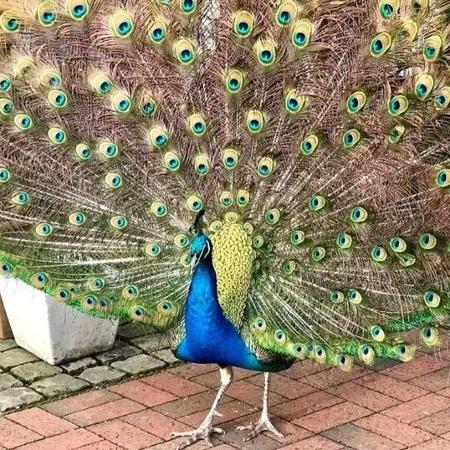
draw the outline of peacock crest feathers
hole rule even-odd
[[[203,232],[211,238],[220,302],[226,315],[252,346],[295,359],[309,358],[349,370],[354,360],[370,365],[378,355],[406,361],[413,357],[414,345],[403,342],[402,333],[417,328],[426,345],[439,345],[438,328],[448,323],[450,256],[450,136],[448,132],[450,99],[448,2],[444,0],[398,0],[334,2],[181,0],[144,2],[140,1],[68,0],[17,2],[2,0],[0,4],[0,241],[2,274],[15,276],[61,301],[93,315],[126,317],[162,328],[175,327],[182,321],[192,262],[190,246],[195,234],[191,227],[199,213],[205,210]]]

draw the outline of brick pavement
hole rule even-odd
[[[446,350],[437,355],[419,353],[415,361],[409,364],[395,364],[383,361],[370,370],[359,368],[349,374],[307,361],[296,365],[287,371],[273,376],[271,388],[271,409],[274,424],[286,435],[285,440],[266,434],[249,443],[241,442],[246,433],[234,431],[236,426],[246,424],[258,416],[262,389],[262,375],[242,370],[235,370],[235,381],[226,394],[218,410],[224,415],[216,420],[228,433],[213,440],[217,450],[247,449],[262,450],[281,449],[286,450],[333,449],[382,450],[412,449],[417,450],[450,449],[450,352]],[[0,417],[0,448],[58,450],[81,448],[94,450],[131,449],[174,450],[181,439],[171,439],[170,432],[174,430],[187,430],[200,423],[210,405],[220,379],[215,366],[183,365],[170,368],[166,371],[87,392]],[[203,443],[193,445],[192,450],[201,450],[208,447]]]

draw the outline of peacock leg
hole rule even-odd
[[[247,426],[241,426],[237,427],[237,430],[252,430],[250,434],[245,438],[244,437],[244,442],[250,441],[262,432],[267,431],[274,433],[277,437],[284,438],[283,434],[278,431],[271,422],[269,418],[268,409],[269,378],[269,373],[265,371],[264,376],[264,382],[263,405],[262,412],[260,418],[258,422]]]
[[[210,437],[213,433],[222,434],[226,433],[223,429],[211,426],[214,416],[220,416],[216,409],[220,400],[224,393],[231,383],[233,376],[232,367],[229,366],[224,368],[220,368],[221,385],[209,412],[200,426],[196,430],[184,432],[173,432],[172,437],[188,437],[188,439],[177,447],[177,450],[181,450],[202,439],[212,447],[213,446],[210,440]]]

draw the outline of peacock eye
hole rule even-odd
[[[427,98],[431,93],[434,86],[434,79],[432,75],[428,74],[421,74],[417,79],[415,85],[415,92],[417,97],[422,100]]]
[[[205,120],[203,116],[199,114],[193,114],[188,117],[188,121],[187,122],[188,128],[194,136],[198,137],[203,136],[206,130],[206,124]]]
[[[149,136],[151,144],[157,148],[161,148],[165,146],[168,142],[168,136],[166,130],[160,126],[156,126],[152,128],[151,128],[149,132]]]
[[[86,215],[83,213],[78,211],[78,212],[71,213],[69,216],[69,221],[72,225],[79,226],[83,225],[86,221]]]
[[[439,345],[439,338],[438,331],[436,328],[432,327],[426,327],[421,330],[421,335],[422,339],[426,345],[431,347],[434,346]]]
[[[58,300],[65,303],[69,301],[71,297],[71,292],[67,289],[59,289],[54,297]]]
[[[388,137],[388,141],[392,144],[394,144],[398,143],[401,139],[405,131],[405,127],[402,125],[396,125],[391,131]]]
[[[145,254],[148,256],[152,257],[156,257],[160,255],[161,251],[161,246],[156,243],[155,243],[151,242],[153,243],[148,243],[145,247]]]
[[[266,39],[260,39],[254,44],[253,49],[257,57],[258,62],[263,66],[267,67],[272,65],[276,61],[277,47],[275,43],[272,39],[268,38]]]
[[[252,134],[257,134],[261,132],[264,126],[264,117],[261,111],[255,110],[251,110],[247,112],[246,119],[246,123],[248,131]]]
[[[347,299],[348,299],[350,303],[357,305],[361,304],[363,299],[362,295],[361,294],[358,290],[354,289],[350,289],[347,293]]]
[[[449,86],[445,86],[438,91],[434,97],[434,104],[436,109],[438,110],[442,110],[448,107],[450,103],[450,88]]]
[[[310,197],[308,201],[308,205],[309,209],[316,212],[322,210],[326,205],[326,200],[323,196],[319,195],[315,195],[311,197]]]
[[[45,27],[50,27],[56,22],[57,18],[57,14],[55,10],[53,5],[49,2],[45,2],[40,4],[37,10],[37,18],[40,24]]]
[[[31,277],[31,281],[34,287],[39,288],[39,289],[44,287],[48,282],[49,278],[47,274],[43,272],[38,272]]]
[[[4,274],[4,275],[12,273],[13,269],[12,265],[10,263],[6,262],[0,262],[0,274]]]
[[[334,290],[329,293],[329,298],[331,302],[335,304],[339,304],[343,302],[344,300],[344,293],[338,290]]]
[[[281,217],[281,215],[280,210],[276,208],[272,208],[265,213],[265,220],[267,224],[272,225],[276,225],[279,221]]]
[[[286,111],[290,114],[297,114],[303,111],[304,107],[306,103],[306,96],[299,94],[296,89],[292,89],[286,94],[284,104]]]
[[[382,0],[379,2],[378,9],[380,14],[383,19],[388,20],[392,19],[394,16],[398,14],[400,5],[400,1],[398,0]]]
[[[305,239],[305,233],[301,230],[293,230],[290,236],[290,242],[294,245],[299,245],[303,243]]]
[[[358,349],[358,356],[365,364],[369,365],[373,364],[374,358],[375,360],[375,353],[373,349],[370,345],[366,344],[362,344]]]
[[[196,172],[199,176],[203,176],[205,175],[209,172],[210,164],[209,159],[207,154],[203,154],[196,156],[196,157],[194,161],[194,167]]]
[[[4,167],[0,167],[0,183],[3,184],[7,183],[11,178],[11,174],[9,170]]]
[[[267,178],[268,177],[273,173],[275,164],[273,159],[269,157],[262,157],[258,163],[257,170],[259,176],[263,178]]]
[[[298,49],[303,49],[309,45],[311,41],[312,31],[312,23],[306,19],[302,19],[296,22],[295,22],[292,28],[291,35],[291,42],[294,47]]]
[[[29,194],[25,191],[14,192],[11,199],[13,203],[19,206],[23,206],[29,204],[30,200],[30,198]]]
[[[197,0],[179,0],[179,6],[182,12],[189,15],[196,11],[197,7]]]
[[[102,278],[94,278],[90,280],[88,286],[91,291],[96,291],[96,292],[101,290],[105,287],[106,283],[104,279]]]
[[[432,62],[436,61],[439,57],[441,53],[443,45],[442,38],[438,35],[434,35],[426,39],[422,52],[423,56],[426,61]]]
[[[245,231],[248,234],[246,235],[252,236],[254,229],[253,225],[249,222],[245,222],[243,226]]]
[[[282,265],[282,269],[283,273],[287,275],[291,275],[295,271],[296,267],[296,262],[292,260],[288,260],[290,261],[285,261]]]
[[[161,44],[165,39],[167,35],[168,24],[166,20],[162,17],[156,17],[150,24],[148,32],[148,39],[152,42],[156,44]]]
[[[228,207],[232,205],[233,203],[233,197],[231,192],[229,191],[223,191],[220,196],[219,199],[220,204],[225,207]]]
[[[62,144],[66,142],[67,138],[65,131],[61,128],[55,127],[53,127],[48,130],[48,136],[51,142],[55,144]]]
[[[77,21],[81,21],[85,19],[89,12],[89,4],[87,0],[66,0],[66,11],[72,19]]]
[[[110,141],[106,140],[106,141],[99,142],[97,146],[98,153],[102,156],[107,159],[111,159],[116,157],[119,153],[119,149],[117,145],[114,143]]]
[[[407,98],[403,95],[397,95],[393,97],[389,100],[388,106],[388,110],[389,114],[394,116],[398,116],[406,112],[409,106],[409,102]]]
[[[370,327],[370,333],[373,339],[378,342],[382,342],[385,338],[385,333],[383,329],[378,325],[374,325]]]
[[[438,172],[435,179],[437,185],[442,188],[446,188],[450,186],[450,169],[442,169],[438,171]]]
[[[192,195],[187,199],[186,204],[187,206],[190,211],[196,213],[202,210],[203,206],[203,203],[199,196],[193,195]]]
[[[188,246],[190,242],[188,237],[184,234],[179,234],[175,236],[174,241],[175,245],[179,248],[181,249],[186,247]]]
[[[156,112],[157,106],[156,102],[152,97],[147,95],[145,100],[142,105],[141,109],[141,113],[146,117],[150,117],[151,116]]]
[[[9,76],[3,73],[0,73],[0,91],[5,92],[9,91],[11,87],[11,80]]]
[[[292,0],[284,0],[280,5],[277,10],[276,15],[276,21],[279,26],[286,26],[291,24],[296,18],[298,11],[298,4]]]
[[[253,239],[253,246],[258,249],[262,247],[264,244],[264,239],[262,235],[256,235]]]
[[[173,313],[174,309],[175,309],[173,303],[169,301],[163,301],[158,304],[158,311],[164,315],[167,315]]]
[[[355,114],[359,112],[365,105],[367,101],[367,97],[365,93],[362,91],[356,91],[348,97],[347,102],[347,112],[351,114]]]
[[[112,16],[110,20],[110,25],[113,32],[116,37],[123,38],[127,38],[133,33],[134,29],[134,23],[132,18],[127,12],[119,11]]]
[[[336,240],[336,244],[339,248],[344,250],[349,249],[352,245],[353,241],[352,236],[344,232],[339,234]]]
[[[35,226],[35,230],[36,234],[40,237],[48,237],[52,234],[53,230],[53,228],[51,224],[46,222],[44,222]]]
[[[254,320],[252,324],[253,329],[257,331],[262,333],[265,331],[266,331],[267,326],[266,321],[262,318],[258,318]]]
[[[92,156],[92,152],[89,147],[85,144],[77,144],[76,149],[75,147],[75,152],[77,156],[80,160],[84,161],[88,159]]]
[[[368,216],[367,210],[362,207],[358,206],[351,210],[350,216],[350,220],[354,223],[363,223],[367,220]]]
[[[319,140],[316,134],[308,134],[300,143],[300,150],[303,155],[308,156],[312,155],[316,150],[318,146],[319,142]]]
[[[150,207],[152,214],[159,218],[165,217],[167,215],[168,209],[166,205],[164,203],[160,202],[153,202]]]
[[[232,68],[226,73],[225,78],[225,84],[228,91],[232,94],[238,93],[242,88],[244,80],[244,72],[237,68]]]
[[[441,301],[441,296],[436,292],[429,290],[431,291],[426,291],[423,295],[423,299],[426,305],[427,306],[431,308],[436,308],[440,305]]]
[[[0,16],[0,28],[7,33],[14,33],[18,31],[19,31],[20,26],[20,22],[18,18],[14,17],[9,11],[4,11]]]
[[[244,190],[239,190],[237,193],[236,197],[236,201],[239,207],[243,207],[247,206],[250,200],[250,194],[248,191]]]
[[[24,131],[30,129],[34,123],[29,115],[22,113],[20,113],[15,115],[13,120],[15,125],[20,131]]]
[[[316,247],[312,249],[311,254],[311,258],[312,258],[314,262],[318,262],[322,261],[325,257],[326,255],[326,251],[324,247]]]
[[[419,244],[422,249],[427,250],[432,250],[436,247],[437,243],[437,239],[433,234],[429,233],[425,233],[420,236],[419,240]]]
[[[185,38],[180,38],[174,43],[173,48],[174,53],[177,59],[181,64],[186,65],[190,65],[194,61],[197,49],[193,41]]]
[[[316,361],[323,364],[326,360],[327,356],[325,349],[321,346],[319,345],[314,348],[314,357]]]
[[[252,13],[248,11],[244,10],[240,10],[235,12],[233,16],[233,30],[236,35],[241,38],[247,38],[252,33],[255,19]]]
[[[127,113],[130,111],[132,104],[130,97],[124,92],[116,92],[111,98],[111,103],[113,110],[114,110],[119,113]]]
[[[109,93],[111,90],[113,86],[111,81],[109,77],[104,74],[98,73],[97,73],[90,78],[90,85],[94,92],[95,92],[100,95],[104,95]]]
[[[223,225],[221,221],[220,220],[216,220],[212,222],[209,227],[209,230],[213,232],[217,232],[221,230],[223,227]]]
[[[407,245],[405,240],[403,238],[396,236],[397,237],[393,237],[390,241],[390,248],[396,253],[402,253],[407,250]]]
[[[286,334],[283,330],[276,330],[274,333],[274,339],[277,345],[283,345],[285,344],[287,339]]]
[[[179,157],[176,152],[170,151],[164,154],[164,167],[171,172],[175,172],[179,170],[181,166],[181,162]]]
[[[391,47],[392,43],[392,39],[390,35],[385,30],[375,36],[372,40],[370,44],[370,52],[372,56],[376,57],[380,57],[386,53]]]
[[[9,116],[13,111],[14,109],[14,105],[12,101],[8,99],[4,98],[3,98],[1,99],[0,100],[0,114],[5,116]]]
[[[137,297],[139,293],[137,286],[133,285],[128,285],[123,288],[122,293],[123,297],[127,299],[133,299]]]
[[[353,148],[360,142],[361,138],[361,134],[357,129],[353,128],[348,130],[343,134],[342,138],[342,142],[345,149],[351,149]]]
[[[228,170],[232,170],[236,168],[238,161],[238,153],[235,149],[229,148],[223,151],[222,160],[224,167]]]
[[[128,222],[125,216],[121,215],[117,215],[119,216],[114,216],[110,219],[110,223],[112,227],[118,230],[123,230],[127,227],[128,223]]]
[[[81,305],[85,308],[89,310],[91,310],[95,308],[97,304],[98,299],[97,298],[95,295],[90,294],[85,296],[84,296],[81,301]]]
[[[379,246],[376,246],[372,248],[371,253],[371,258],[376,262],[380,263],[386,261],[387,257],[387,253],[385,249],[383,247]]]
[[[113,189],[117,189],[121,187],[123,183],[123,180],[121,175],[116,172],[110,172],[106,174],[105,179],[106,184],[109,188]]]

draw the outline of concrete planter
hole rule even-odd
[[[0,339],[7,339],[11,337],[12,337],[12,333],[5,310],[4,309],[3,303],[1,297],[0,298]]]
[[[56,301],[44,293],[27,285],[18,279],[1,277],[0,282],[0,292],[13,334],[17,344],[36,355],[50,364],[57,364],[110,349],[114,344],[119,322],[118,320],[107,320],[94,317],[84,314]]]

